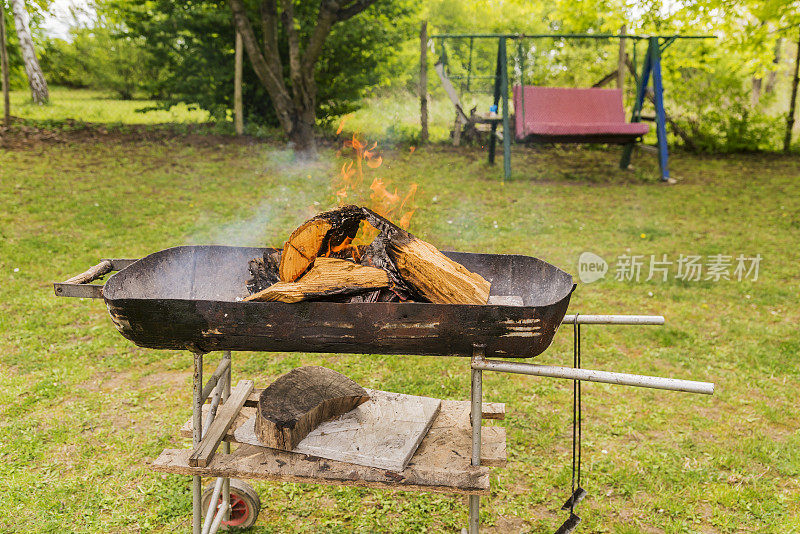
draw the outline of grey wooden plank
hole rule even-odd
[[[368,389],[370,400],[337,418],[321,424],[311,432],[294,448],[294,452],[361,465],[397,471],[402,471],[427,433],[439,411],[441,400],[437,399]],[[264,447],[254,431],[255,415],[234,431],[236,442]]]
[[[435,467],[424,463],[429,459],[427,450],[445,447],[446,455],[438,454],[437,459],[446,464],[470,459],[471,449],[471,429],[469,416],[470,401],[443,400],[438,414],[408,465],[417,465],[422,462],[424,470]],[[482,426],[481,465],[499,467],[506,465],[506,432],[504,428],[495,426]],[[236,419],[224,439],[234,443],[238,443],[233,432],[255,414],[255,408],[244,407]],[[494,410],[505,412],[504,403],[484,403],[483,410],[485,416],[491,405],[495,405]],[[191,418],[180,430],[180,435],[187,437],[192,436]]]
[[[191,451],[187,449],[165,449],[151,465],[153,471],[185,475],[244,478],[291,482],[342,485],[410,491],[419,491],[458,494],[489,495],[489,466],[471,466],[468,456],[449,463],[436,454],[424,460],[421,465],[410,465],[399,474],[382,469],[323,459],[276,449],[240,445],[233,453],[216,455],[206,467],[193,467],[187,462]]]
[[[192,453],[188,459],[189,465],[197,467],[205,467],[213,457],[217,448],[230,428],[243,406],[254,385],[253,380],[241,380],[234,389],[226,401],[219,409],[215,418],[209,427],[205,436]]]

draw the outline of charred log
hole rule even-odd
[[[255,258],[249,262],[249,271],[252,277],[247,283],[247,288],[250,294],[258,293],[280,281],[279,272],[279,267],[281,252],[265,252],[263,258]]]

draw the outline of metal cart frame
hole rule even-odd
[[[485,359],[483,346],[475,345],[470,364],[471,374],[471,390],[470,394],[472,438],[471,465],[480,466],[481,451],[482,393],[483,371],[490,371],[624,385],[712,395],[714,391],[714,384],[710,383],[594,370]],[[195,351],[193,363],[193,390],[192,429],[193,447],[199,447],[206,430],[214,419],[219,405],[225,402],[230,394],[232,357],[230,351],[224,351],[223,357],[207,383],[203,384],[203,363],[205,353]],[[192,534],[215,534],[230,512],[230,479],[226,477],[217,477],[210,503],[217,503],[221,494],[223,500],[216,509],[210,505],[206,515],[202,518],[202,483],[200,475],[194,475],[192,480],[193,496]],[[563,320],[563,324],[628,325],[664,325],[663,316],[618,315],[568,315]],[[469,495],[469,511],[468,534],[478,534],[479,528],[480,495]],[[206,420],[202,420],[202,408],[210,396],[211,402]],[[230,443],[222,442],[223,454],[230,454]]]
[[[471,378],[471,466],[480,466],[481,458],[482,384],[484,371],[532,375],[573,380],[577,385],[582,381],[606,383],[712,395],[714,391],[714,383],[691,381],[585,369],[578,367],[563,367],[488,359],[484,357],[484,346],[475,344],[470,362]],[[205,352],[193,350],[192,441],[195,451],[201,446],[208,430],[216,419],[218,410],[231,397],[231,378],[232,358],[231,351],[225,351],[218,365],[207,381],[203,382],[203,367]],[[230,478],[223,476],[216,477],[205,518],[202,513],[202,476],[196,473],[192,478],[192,534],[214,534],[229,519],[231,510]],[[137,260],[123,259],[107,259],[83,273],[61,283],[54,283],[56,296],[91,298],[102,298],[102,285],[90,283],[113,271],[121,270]],[[626,315],[576,315],[565,315],[561,324],[584,325],[664,325],[663,316]],[[477,534],[479,529],[480,495],[469,494],[468,534]],[[230,443],[217,436],[220,441],[212,445],[215,451],[221,443],[223,454],[231,454]],[[210,406],[203,422],[203,406],[210,398]]]

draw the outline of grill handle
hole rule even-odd
[[[138,260],[134,259],[103,259],[96,265],[90,268],[81,274],[74,276],[63,282],[58,282],[54,283],[54,287],[55,295],[61,297],[94,298],[102,298],[102,294],[103,284],[92,284],[90,283],[101,278],[112,271],[118,271]]]

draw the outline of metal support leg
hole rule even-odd
[[[192,413],[193,423],[192,435],[194,448],[198,446],[201,440],[202,426],[202,406],[204,400],[202,396],[203,384],[203,352],[195,352],[193,366],[193,409]],[[202,492],[202,484],[200,476],[193,476],[192,485],[192,503],[193,507],[192,534],[201,534],[202,508],[201,498]]]
[[[223,506],[225,511],[223,519],[226,522],[230,520],[230,478],[226,477],[223,480],[222,496],[223,494]],[[226,402],[230,394],[231,388],[231,369],[232,361],[230,361],[225,375],[222,396],[223,403]],[[224,440],[223,445],[223,454],[230,454],[230,442]],[[223,358],[231,360],[231,351],[225,351]]]
[[[500,87],[502,102],[503,145],[504,157],[504,179],[509,179],[511,175],[511,161],[510,144],[515,132],[511,131],[509,120],[509,111],[507,59],[506,41],[505,37],[500,37],[500,52],[501,82]]]
[[[478,369],[472,368],[471,373],[471,415],[472,437],[472,450],[471,465],[476,466],[480,466],[481,444],[482,399],[482,370]],[[469,534],[478,534],[479,530],[480,495],[469,495]],[[484,360],[484,352],[485,346],[481,345],[475,345],[471,364],[475,365]]]

